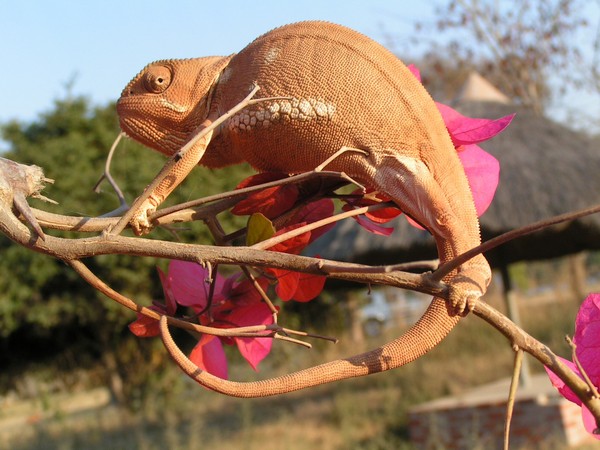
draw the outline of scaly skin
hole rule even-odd
[[[117,106],[122,129],[131,137],[148,146],[169,155],[175,153],[195,133],[240,102],[256,84],[260,87],[260,97],[286,97],[290,100],[270,100],[247,107],[197,144],[176,164],[168,178],[156,189],[131,224],[141,233],[148,229],[147,216],[198,163],[214,168],[245,161],[259,170],[298,173],[312,170],[342,147],[360,149],[364,152],[346,152],[331,162],[326,169],[346,173],[357,180],[386,194],[407,214],[425,226],[435,237],[442,264],[480,243],[478,219],[466,176],[435,104],[420,83],[397,57],[370,39],[347,28],[323,22],[303,22],[277,28],[256,39],[238,54],[232,56],[160,61],[149,65],[125,87]],[[407,333],[378,349],[344,360],[335,361],[278,378],[250,383],[236,383],[212,377],[196,368],[180,351],[175,361],[191,376],[211,389],[242,397],[273,395],[341,379],[369,374],[401,366],[421,356],[439,343],[485,291],[490,277],[490,269],[483,256],[478,256],[444,279],[450,286],[450,306],[436,297],[421,319]],[[166,345],[173,345],[166,334]]]

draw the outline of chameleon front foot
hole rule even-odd
[[[465,316],[474,310],[481,297],[486,290],[491,278],[491,272],[488,264],[482,256],[479,256],[467,266],[463,266],[455,277],[450,281],[448,310],[451,315]]]
[[[482,291],[477,289],[470,283],[457,283],[449,286],[449,298],[448,311],[451,316],[457,315],[463,317],[474,310],[482,295]]]
[[[135,234],[139,236],[147,234],[151,231],[153,227],[150,222],[149,218],[156,210],[156,206],[150,199],[146,199],[141,205],[129,222],[132,229]]]

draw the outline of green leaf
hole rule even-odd
[[[262,214],[260,213],[254,213],[249,217],[247,225],[247,234],[246,243],[250,246],[270,238],[275,234],[275,229],[271,221]]]

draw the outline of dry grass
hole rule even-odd
[[[431,354],[404,368],[366,378],[351,380],[274,398],[248,400],[230,399],[200,388],[182,377],[175,377],[177,386],[173,391],[181,393],[142,405],[136,412],[122,410],[110,405],[67,416],[50,400],[44,419],[20,427],[17,433],[3,432],[0,423],[0,449],[144,449],[193,449],[216,445],[220,448],[253,450],[308,449],[408,449],[407,410],[410,406],[439,396],[454,393],[510,374],[512,353],[506,341],[475,317],[469,317]],[[578,304],[564,302],[542,307],[523,308],[524,321],[532,324],[534,332],[558,343],[571,326]],[[318,352],[284,349],[274,360],[287,361],[285,370],[356,352],[356,343],[346,343]],[[252,378],[251,374],[245,367],[236,367],[232,378]],[[279,371],[265,367],[261,376],[275,374]],[[370,341],[369,346],[378,344]]]

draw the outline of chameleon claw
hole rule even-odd
[[[149,219],[149,218],[156,210],[156,206],[152,203],[150,199],[146,199],[142,204],[138,210],[131,219],[129,223],[134,233],[138,236],[144,235],[150,233],[153,227]]]
[[[458,283],[452,284],[450,286],[448,310],[449,314],[453,316],[459,316],[464,317],[474,310],[482,295],[482,291],[472,288],[472,285],[468,288],[463,287],[463,281]]]

